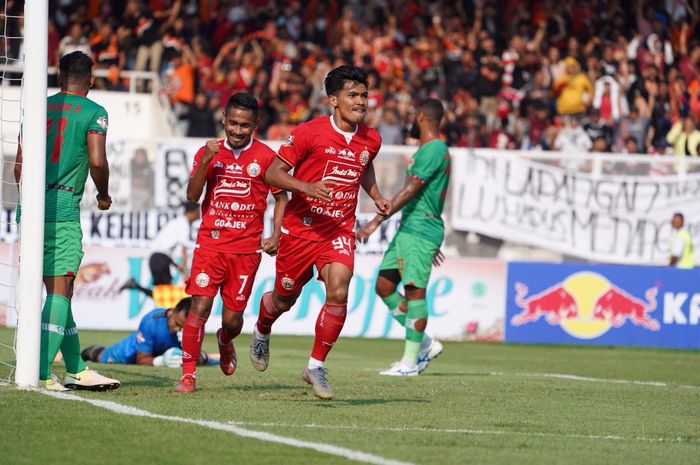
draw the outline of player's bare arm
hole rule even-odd
[[[376,215],[373,219],[358,230],[356,234],[357,240],[362,243],[366,243],[370,235],[375,232],[381,223],[399,210],[418,194],[425,184],[424,181],[414,176],[409,176],[404,186],[391,200],[391,211],[386,215]]]
[[[18,144],[15,163],[14,168],[14,176],[19,190],[19,184],[21,179],[22,169],[22,147],[18,139]]]
[[[138,365],[142,365],[153,366],[153,362],[154,358],[152,354],[138,351],[136,353],[136,362]]]
[[[288,197],[286,191],[280,191],[280,192],[273,194],[275,201],[275,205],[273,215],[273,234],[269,237],[262,240],[261,249],[270,256],[274,256],[277,254],[279,241],[281,237],[281,227],[284,211],[288,201]]]
[[[96,187],[97,191],[96,198],[99,210],[107,210],[111,207],[112,200],[109,194],[109,167],[106,152],[106,136],[98,133],[90,133],[87,137],[88,150],[90,170],[90,175]]]
[[[189,180],[187,188],[187,198],[190,202],[197,203],[201,197],[206,181],[207,167],[221,147],[220,146],[217,140],[210,140],[205,143],[205,148],[200,161],[194,173]]]
[[[389,215],[392,210],[392,203],[382,196],[377,185],[373,162],[369,162],[361,180],[362,187],[369,196],[374,200],[378,215],[385,216]]]
[[[288,173],[293,167],[277,157],[272,163],[266,173],[265,180],[268,184],[290,192],[297,192],[305,194],[308,197],[322,200],[329,201],[331,197],[333,184],[320,180],[313,183],[309,183],[299,180]]]

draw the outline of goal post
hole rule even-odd
[[[48,0],[25,0],[24,23],[24,60],[22,106],[22,138],[23,164],[20,197],[22,212],[20,227],[20,263],[17,302],[18,309],[15,383],[20,387],[34,387],[38,385],[42,293],[45,184],[47,80],[48,32]]]

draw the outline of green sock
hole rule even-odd
[[[419,300],[412,300],[407,302],[405,347],[404,354],[402,358],[402,364],[409,366],[414,366],[417,362],[419,349],[424,336],[424,332],[415,330],[415,321],[422,319],[426,319],[428,315],[427,302],[423,299]]]
[[[387,306],[391,313],[394,319],[402,325],[400,326],[405,326],[406,314],[400,311],[399,306],[403,300],[403,296],[397,292],[396,292],[382,299]]]
[[[51,371],[51,366],[62,343],[64,336],[70,306],[70,302],[65,296],[54,294],[48,294],[42,312],[42,319],[40,345],[40,371],[39,376],[41,380],[46,380],[50,379]]]
[[[68,315],[63,341],[60,348],[62,353],[67,372],[73,374],[79,373],[87,368],[80,354],[80,344],[78,332],[72,313],[72,308],[69,306]]]

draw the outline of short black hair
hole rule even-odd
[[[189,313],[192,301],[192,297],[188,297],[181,299],[177,304],[174,310],[176,314],[177,313],[183,311],[184,311],[186,315]]]
[[[327,96],[336,95],[343,89],[346,81],[348,81],[363,84],[368,88],[368,75],[364,70],[358,67],[349,65],[342,65],[330,71],[325,79],[325,90]]]
[[[675,213],[674,213],[673,217],[679,217],[682,222],[684,222],[684,215],[682,213],[678,212],[677,212]]]
[[[184,212],[187,213],[194,211],[199,210],[200,206],[199,204],[195,202],[185,201],[183,204]]]
[[[423,112],[426,117],[432,121],[439,124],[444,116],[444,109],[443,105],[440,100],[432,98],[426,98],[421,101],[418,106],[418,111]]]
[[[254,96],[249,93],[245,92],[238,92],[230,97],[227,102],[225,108],[225,115],[233,108],[248,110],[252,112],[255,120],[259,119],[258,118],[259,110],[259,105],[257,100]]]
[[[74,82],[80,84],[89,84],[92,75],[93,61],[88,55],[80,51],[75,51],[65,55],[60,60],[59,65],[60,75],[63,82],[68,83],[68,81]]]

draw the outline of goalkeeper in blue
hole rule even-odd
[[[192,298],[188,297],[179,301],[173,309],[157,308],[151,311],[142,318],[137,332],[131,334],[115,344],[108,347],[98,346],[91,346],[85,349],[81,353],[83,360],[109,364],[134,364],[152,366],[181,367],[182,357],[181,344],[178,338],[178,333],[183,327],[190,309]],[[209,364],[209,357],[203,352],[198,364],[203,365]],[[212,360],[212,364],[217,364],[219,360]]]

